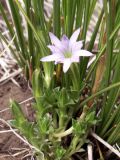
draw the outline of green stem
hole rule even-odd
[[[53,136],[57,138],[61,138],[71,134],[73,131],[73,127],[70,127],[70,128],[63,132],[59,133],[55,133]]]
[[[70,128],[63,132],[54,134],[54,137],[58,137],[61,138],[66,136],[72,133],[74,128],[72,127],[70,127]],[[83,108],[83,111],[79,119],[79,121],[84,119],[85,116],[87,111],[88,111],[89,108],[86,106]]]
[[[59,38],[60,38],[60,0],[53,0],[53,30],[55,35]]]
[[[80,88],[80,77],[78,67],[76,64],[72,64],[70,68],[71,70],[71,77],[73,84],[73,89],[75,90],[79,90]]]
[[[120,86],[120,82],[113,84],[108,87],[105,88],[96,93],[89,97],[80,104],[80,106],[82,106],[86,104],[87,102],[96,97],[112,89]]]
[[[67,10],[66,8],[66,33],[69,38],[71,35],[71,22],[72,24],[71,17],[72,7],[73,1],[67,0],[66,1],[67,5],[66,6]]]

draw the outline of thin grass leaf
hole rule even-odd
[[[41,53],[41,57],[43,57],[49,53],[49,51],[46,45],[44,40],[43,39],[43,35],[39,34],[38,33],[28,17],[27,16],[24,10],[21,6],[19,2],[16,0],[15,1],[18,7],[24,16],[26,20],[31,28],[37,41],[38,41],[39,46],[41,50],[40,49]],[[53,74],[53,65],[50,63],[44,63],[43,65],[45,73],[45,78],[46,86],[49,87],[51,82],[51,77],[52,79],[51,75]]]
[[[72,9],[71,22],[71,33],[72,33],[75,21],[75,20],[76,16],[75,18],[76,14],[75,15],[76,11],[77,0],[74,0],[73,3]],[[80,27],[79,25],[78,29]],[[77,28],[76,27],[76,29],[77,29]]]
[[[93,14],[97,1],[98,0],[92,0],[90,1],[91,5],[90,3],[89,16],[88,24],[90,22],[92,14]]]
[[[120,132],[120,122],[118,124],[116,124],[116,127],[110,136],[109,136],[108,140],[107,139],[108,143],[113,144],[116,142],[115,139],[120,138],[116,136],[119,135]],[[116,138],[117,137],[117,138]]]
[[[94,29],[94,31],[92,35],[88,46],[88,50],[91,51],[92,51],[92,50],[94,46],[95,40],[100,26],[104,12],[104,10],[102,9],[100,14],[98,18],[98,20]]]
[[[119,87],[115,89],[110,91],[109,96],[108,94],[109,99],[107,104],[104,106],[103,107],[102,113],[103,111],[102,115],[103,113],[103,116],[104,119],[102,125],[105,126],[103,125],[107,123],[105,122],[107,122],[112,111],[112,109],[117,98],[119,94]],[[119,71],[120,63],[119,64],[120,60],[120,54],[118,54],[117,63],[116,61],[115,71],[113,79],[113,83],[119,82],[120,80],[120,76],[117,75],[119,75]],[[106,114],[107,112],[107,116]]]
[[[113,111],[111,116],[109,117],[109,121],[105,124],[103,129],[102,129],[100,134],[99,135],[104,137],[106,135],[104,135],[113,122],[116,118],[117,113],[120,113],[120,106],[118,106],[118,108],[114,111]],[[114,113],[113,114],[113,112],[114,112]]]
[[[82,102],[80,105],[81,106],[85,105],[87,102],[95,97],[96,97],[112,89],[120,86],[120,82],[113,84],[107,87],[92,95]]]
[[[41,53],[43,57],[46,52],[45,48],[46,49],[44,42],[44,39],[43,41],[42,37],[39,36],[35,28],[31,22],[29,18],[26,14],[24,10],[21,6],[19,2],[16,0],[15,1],[18,6],[18,7],[24,16],[29,25],[34,33],[35,36],[38,41],[39,44],[43,51],[43,53]]]
[[[5,21],[5,22],[10,33],[11,37],[13,37],[15,33],[12,26],[10,24],[8,19],[6,15],[3,7],[1,3],[0,4],[0,9],[2,16]],[[16,38],[15,36],[14,43],[15,45],[17,50],[19,51],[19,48],[18,43]]]
[[[25,45],[25,40],[22,29],[21,21],[21,17],[18,11],[18,9],[13,0],[8,0],[10,6],[13,19],[15,26],[15,27],[17,34],[18,39],[20,44],[21,52],[21,53],[26,60],[27,58],[27,53]]]
[[[113,29],[115,18],[114,20],[115,12],[115,0],[113,4],[113,0],[110,2],[109,3],[109,12],[108,9],[107,4],[107,0],[105,0],[103,4],[104,8],[106,23],[106,41],[107,39],[106,44],[107,42],[106,51],[107,56],[106,59],[107,57],[106,65],[105,80],[105,86],[107,86],[109,84],[111,71],[111,66],[113,54],[112,50],[113,52],[113,40],[114,36],[110,41],[109,38],[111,33]],[[112,8],[111,6],[112,4]]]
[[[91,51],[92,51],[93,47],[94,47],[94,43],[99,29],[99,25],[100,26],[104,11],[102,10],[104,9],[102,9],[97,22],[93,33],[89,43],[88,50]],[[86,70],[89,59],[90,58],[85,58],[82,63],[81,66],[81,81],[82,81],[85,75]],[[90,74],[89,75],[92,73],[90,71]],[[87,77],[86,80],[87,79],[88,79]],[[104,53],[104,50],[103,51]],[[90,76],[87,76],[88,77]]]
[[[90,2],[91,1],[85,0],[85,1],[84,4],[85,2],[84,16],[84,21],[82,35],[82,39],[84,40],[83,47],[84,48],[85,47],[86,37],[88,27],[89,21],[87,20],[91,18],[89,16]],[[88,18],[88,17],[89,17],[89,18]]]
[[[44,0],[37,0],[38,11],[40,24],[41,27],[40,28],[42,31],[44,38],[47,44],[48,43],[49,43],[48,31],[45,19],[44,12]],[[39,28],[38,27],[38,29],[39,29]]]
[[[84,2],[83,1],[85,0],[77,0],[77,5],[76,3],[77,7],[76,20],[76,28],[80,28],[79,27],[81,28],[83,16],[84,10]]]
[[[68,0],[66,0],[66,20],[65,18],[66,22],[65,25],[66,23],[66,34],[69,38],[71,34],[71,28],[70,30],[71,22],[71,17],[72,3]]]
[[[29,63],[30,61],[31,56],[32,57],[34,57],[34,45],[33,41],[34,43],[33,38],[33,33],[31,28],[27,22],[28,34],[28,40],[29,50],[28,55],[29,53]],[[26,11],[27,15],[32,22],[31,9],[30,11],[31,5],[31,0],[27,1],[29,0],[25,0]],[[35,59],[32,58],[32,65],[33,67],[35,62],[33,60]]]
[[[120,115],[119,117],[120,113],[120,105],[117,107],[119,108],[116,116],[114,120],[114,124],[117,124],[120,120]]]
[[[18,57],[18,55],[11,46],[8,45],[10,44],[9,43],[5,37],[3,36],[1,32],[0,31],[0,36],[2,40],[3,40],[6,45],[8,46],[10,47],[9,48],[11,51],[13,55],[17,61],[20,66],[22,67],[24,64],[23,62],[25,62],[24,57],[23,59],[22,54],[19,60],[19,58],[20,54]],[[22,62],[21,60],[22,58]],[[18,53],[19,53],[19,52],[18,51]]]
[[[55,1],[57,0],[53,0],[53,31],[55,35],[59,38],[60,38],[60,29],[61,31],[60,27],[61,29],[60,20],[60,0]]]
[[[91,51],[92,51],[92,50],[94,46],[95,40],[99,29],[99,25],[100,26],[104,11],[103,12],[103,8],[97,22],[93,33],[88,46],[88,50]],[[89,59],[87,58],[85,58],[84,63],[84,65],[80,68],[82,68],[81,75],[81,81],[82,81],[85,75],[86,70]],[[88,80],[91,74],[91,70],[88,74],[86,79]],[[103,49],[103,52],[101,54],[105,51]]]

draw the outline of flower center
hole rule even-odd
[[[68,51],[64,53],[65,58],[71,58],[72,57],[72,53]]]

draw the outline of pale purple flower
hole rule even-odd
[[[54,61],[55,61],[55,64],[62,63],[63,63],[63,69],[64,73],[67,72],[70,66],[73,62],[79,62],[79,57],[82,56],[92,56],[93,54],[91,52],[81,49],[83,45],[83,41],[77,41],[80,31],[80,29],[77,29],[72,35],[69,40],[66,35],[63,35],[60,41],[53,33],[49,33],[49,34],[51,41],[52,45],[48,45],[48,48],[51,50],[52,54],[48,56],[41,58],[41,61],[45,62]]]

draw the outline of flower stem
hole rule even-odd
[[[80,88],[80,83],[79,85],[80,80],[79,82],[79,76],[78,69],[77,65],[72,64],[70,70],[71,68],[71,73],[72,73],[71,77],[73,84],[74,91],[75,90],[79,90]]]
[[[58,133],[54,134],[54,137],[59,138],[57,137],[61,138],[66,136],[72,133],[73,131],[73,127],[70,127],[69,129],[61,133]]]
[[[72,127],[74,126],[71,127],[65,131],[60,133],[56,133],[52,136],[56,137],[61,138],[66,136],[72,133],[74,128]],[[85,116],[89,108],[86,106],[85,106],[81,115],[79,118],[79,121],[83,119],[84,119]]]

